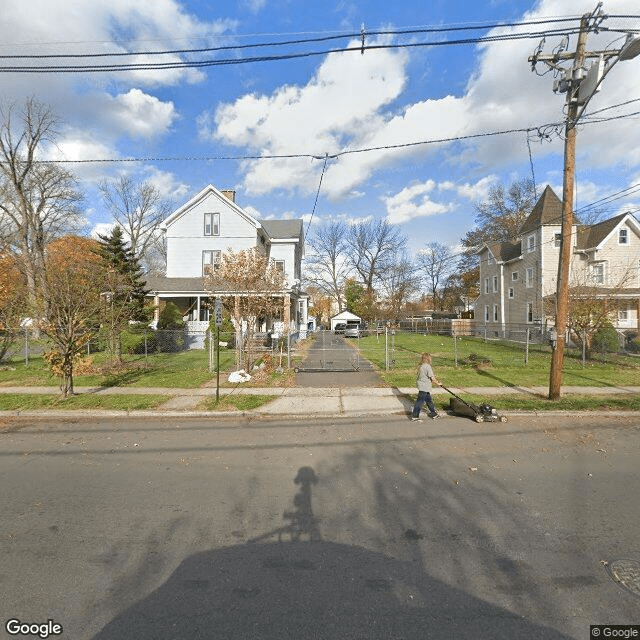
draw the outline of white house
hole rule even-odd
[[[330,320],[330,328],[332,331],[335,330],[336,325],[342,323],[349,325],[357,325],[361,323],[362,319],[358,316],[346,310],[334,316]]]
[[[487,243],[480,250],[480,295],[475,304],[476,324],[484,325],[493,335],[502,336],[511,331],[533,326],[544,330],[554,323],[562,213],[562,202],[548,185],[513,241]],[[571,237],[570,295],[577,296],[582,292],[594,299],[604,300],[609,305],[611,322],[619,330],[640,330],[640,224],[629,212],[593,225],[574,224]]]
[[[302,220],[257,220],[235,202],[235,192],[219,190],[209,185],[169,216],[160,227],[165,236],[167,254],[166,277],[147,277],[147,286],[156,306],[156,321],[159,314],[158,309],[163,302],[171,301],[180,308],[191,330],[207,329],[211,312],[210,293],[204,290],[204,276],[207,269],[215,268],[225,251],[237,251],[257,247],[285,273],[286,287],[282,293],[283,309],[281,317],[264,319],[266,325],[257,329],[285,334],[305,336],[307,328],[308,295],[300,289],[304,241]]]

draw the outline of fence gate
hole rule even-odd
[[[361,370],[361,365],[366,364],[361,360],[359,352],[346,342],[342,335],[338,335],[328,330],[323,330],[317,333],[316,339],[309,349],[303,362],[294,369],[295,373],[302,372],[349,372]]]

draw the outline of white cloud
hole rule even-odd
[[[404,69],[407,59],[405,53],[381,50],[361,55],[330,54],[324,61],[311,81],[303,87],[285,85],[269,96],[249,94],[241,97],[234,102],[220,105],[214,115],[204,113],[200,119],[201,134],[232,145],[245,146],[257,153],[268,155],[300,153],[323,157],[339,151],[349,144],[356,146],[370,138],[371,132],[378,124],[378,112],[400,95],[405,83]],[[291,189],[299,188],[309,193],[317,188],[321,165],[310,158],[292,159],[247,162],[244,167],[246,174],[244,186],[249,193],[265,193],[276,187]],[[327,180],[328,193],[348,190],[361,180],[357,177],[342,184]],[[327,177],[333,171],[329,167]]]
[[[404,54],[367,51],[365,56],[328,55],[313,79],[304,86],[284,85],[270,95],[245,95],[201,117],[202,133],[227,144],[246,147],[260,154],[309,153],[320,157],[348,149],[381,148],[376,151],[344,155],[328,163],[322,192],[334,199],[355,193],[378,169],[398,165],[412,157],[423,160],[453,146],[447,142],[393,149],[389,146],[410,145],[417,141],[479,136],[461,141],[445,160],[453,165],[470,165],[476,171],[498,175],[528,156],[526,132],[483,137],[483,133],[531,127],[563,120],[564,96],[552,94],[552,73],[540,78],[532,73],[528,59],[539,42],[522,38],[478,46],[477,69],[460,96],[448,95],[397,106],[406,83],[408,57]],[[640,145],[627,145],[635,135],[635,122],[628,120],[581,128],[578,151],[582,166],[607,166],[624,161],[640,165]],[[246,162],[244,186],[249,193],[261,194],[280,188],[311,193],[317,188],[321,165],[309,159]],[[640,93],[640,74],[630,72],[634,61],[619,64],[628,66],[623,82],[621,68],[614,69],[593,101],[592,109],[622,101]],[[542,0],[523,19],[584,14],[583,0]],[[635,13],[635,0],[612,0],[607,6],[607,13]],[[603,48],[619,35],[604,32],[589,35],[589,48]],[[533,150],[540,156],[562,151],[562,141],[558,139]],[[471,199],[482,198],[487,192],[479,182],[467,193],[462,188],[459,195]],[[557,44],[549,39],[548,50]],[[494,33],[516,30],[502,28]],[[569,49],[576,47],[574,37]]]
[[[404,223],[416,218],[430,216],[445,213],[451,210],[451,206],[433,201],[430,196],[437,186],[433,180],[429,180],[425,183],[412,185],[403,189],[394,196],[383,198],[388,214],[387,218],[390,223]]]
[[[90,235],[92,238],[97,239],[101,235],[105,236],[109,236],[113,230],[115,223],[98,223],[91,228]]]
[[[105,110],[105,119],[111,122],[117,131],[128,135],[134,138],[154,138],[167,132],[178,116],[173,102],[162,102],[157,98],[144,93],[138,89],[131,89],[128,93],[118,95],[113,98],[102,96],[108,106]]]
[[[483,201],[487,199],[491,187],[499,181],[497,175],[489,175],[482,178],[477,182],[473,184],[469,183],[460,184],[447,181],[438,185],[439,191],[452,190],[460,196],[472,202]]]

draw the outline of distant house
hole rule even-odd
[[[475,321],[496,336],[501,336],[514,329],[536,327],[544,331],[555,323],[555,301],[561,232],[562,202],[548,185],[513,241],[487,243],[480,250],[480,294],[475,304]],[[611,323],[619,330],[640,330],[640,224],[629,212],[593,225],[574,224],[571,238],[572,252],[570,270],[570,286],[572,294],[586,290],[595,298],[605,300],[609,306]]]
[[[346,310],[334,316],[330,320],[330,328],[333,332],[337,324],[355,325],[359,325],[361,323],[362,319],[358,316]]]
[[[258,220],[235,203],[235,191],[221,191],[209,185],[170,215],[160,227],[165,235],[167,254],[166,277],[147,277],[147,286],[156,306],[156,321],[162,304],[171,301],[177,305],[191,330],[206,330],[213,310],[211,297],[216,298],[216,292],[207,292],[204,287],[206,271],[219,265],[223,253],[230,250],[237,251],[257,247],[283,271],[287,285],[280,295],[282,302],[282,313],[277,317],[261,319],[261,326],[257,330],[281,335],[306,336],[308,297],[300,288],[304,241],[302,220]]]

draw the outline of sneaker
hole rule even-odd
[[[422,422],[422,419],[418,417],[411,417],[411,421],[416,422]]]
[[[430,414],[430,416],[429,417],[433,419],[437,419],[441,417],[440,414],[436,413],[434,414]]]

